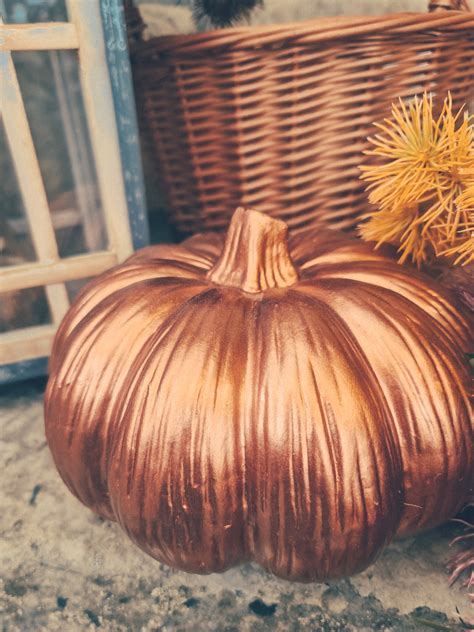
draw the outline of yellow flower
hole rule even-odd
[[[373,147],[367,154],[376,158],[376,163],[362,167],[362,178],[368,182],[369,200],[379,209],[367,215],[368,221],[360,226],[360,233],[363,239],[397,245],[400,253],[400,263],[410,259],[419,265],[437,256],[454,258],[454,263],[467,263],[474,258],[474,135],[472,124],[474,119],[461,109],[453,115],[451,94],[447,96],[439,118],[434,118],[432,97],[425,93],[421,99],[415,98],[407,105],[402,101],[392,107],[392,119],[386,119],[383,124],[375,124],[381,132],[369,139]]]

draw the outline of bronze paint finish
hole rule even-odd
[[[294,580],[320,580],[352,574],[366,567],[395,535],[428,528],[453,516],[474,488],[474,434],[467,396],[469,373],[462,354],[470,344],[470,326],[435,283],[372,251],[368,245],[335,232],[311,229],[288,238],[285,224],[254,211],[236,210],[226,238],[217,234],[197,235],[178,245],[149,246],[86,286],[63,321],[54,343],[45,406],[47,439],[59,471],[71,491],[97,514],[116,520],[140,547],[162,562],[191,572],[217,572],[251,558],[278,576]]]

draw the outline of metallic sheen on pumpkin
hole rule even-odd
[[[204,573],[224,570],[246,560],[254,560],[276,575],[293,580],[312,581],[345,576],[364,569],[393,537],[436,525],[453,516],[468,498],[474,487],[474,431],[468,402],[469,372],[463,354],[470,342],[471,327],[437,284],[373,251],[369,245],[332,231],[310,229],[288,237],[286,224],[254,211],[237,209],[226,237],[216,234],[197,235],[180,244],[147,247],[87,285],[68,312],[55,338],[45,403],[46,436],[58,470],[72,493],[97,514],[118,521],[135,543],[159,561],[187,571]]]

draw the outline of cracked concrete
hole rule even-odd
[[[450,552],[447,544],[460,530],[455,523],[391,545],[371,568],[350,580],[319,585],[299,585],[274,578],[255,565],[247,564],[220,575],[201,576],[175,571],[152,560],[134,546],[116,525],[96,517],[71,496],[56,473],[44,438],[42,410],[42,380],[3,388],[0,392],[0,408],[2,487],[0,511],[0,618],[4,632],[43,630],[67,632],[101,629],[105,631],[184,631],[253,632],[270,630],[283,631],[371,631],[400,632],[462,629],[460,618],[473,618],[466,593],[460,586],[448,587],[445,564]]]

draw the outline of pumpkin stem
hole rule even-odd
[[[207,274],[207,278],[216,284],[235,287],[250,293],[259,293],[272,288],[282,288],[292,286],[298,279],[298,273],[290,258],[287,239],[288,227],[284,222],[254,210],[239,207],[234,213],[230,223],[222,253],[216,263]]]

